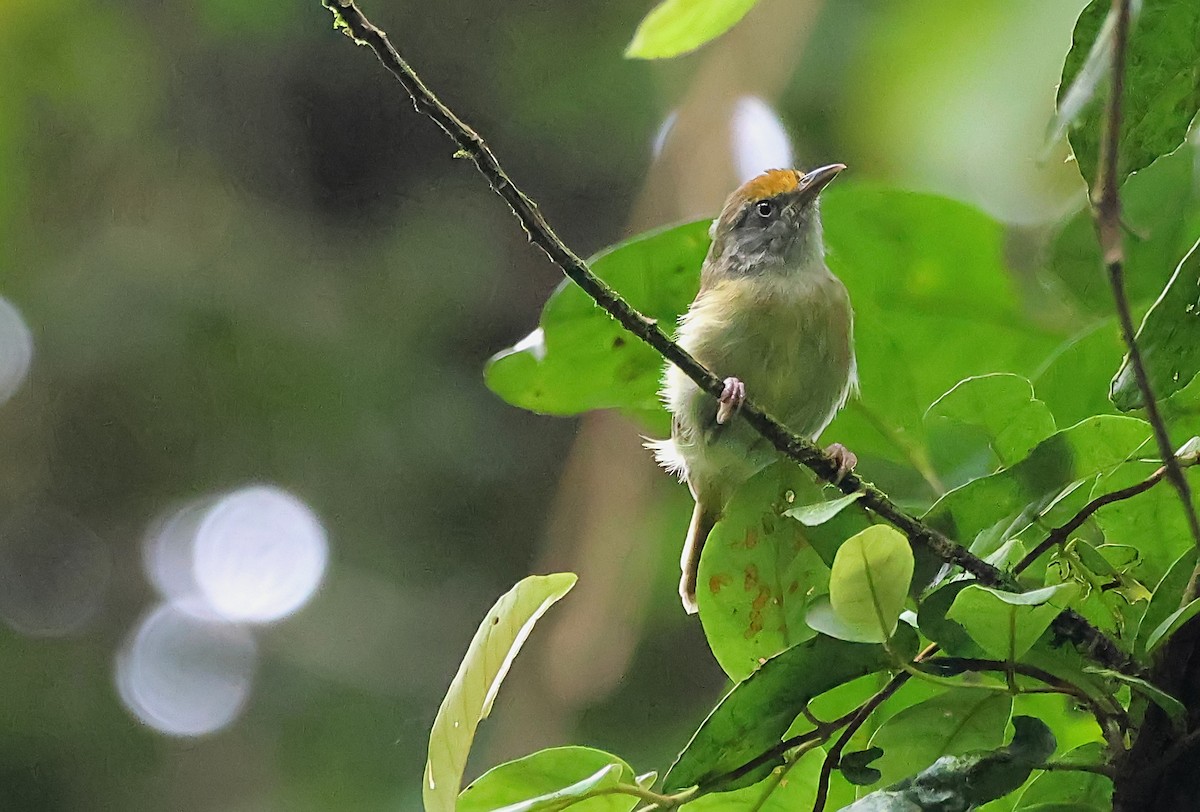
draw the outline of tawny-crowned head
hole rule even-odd
[[[791,169],[772,169],[745,183],[730,195],[720,216],[713,224],[710,233],[714,240],[709,260],[719,260],[727,272],[751,272],[776,266],[804,264],[823,255],[817,201],[820,192],[846,167],[839,163],[821,167],[806,173]]]

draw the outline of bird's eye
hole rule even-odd
[[[756,207],[756,211],[759,216],[763,218],[769,218],[775,213],[775,206],[771,200],[762,200],[757,202]]]

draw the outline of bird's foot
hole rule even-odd
[[[840,443],[833,443],[825,449],[825,453],[832,457],[838,467],[838,472],[836,477],[835,484],[840,483],[852,470],[857,464],[858,460],[856,455]]]
[[[722,425],[728,422],[732,415],[736,413],[746,400],[746,388],[744,383],[736,377],[729,377],[724,380],[724,388],[718,402],[718,408],[716,416],[717,424]]]

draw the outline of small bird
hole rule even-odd
[[[773,169],[745,183],[729,196],[722,212],[709,229],[712,242],[702,268],[700,291],[679,324],[678,343],[709,369],[725,377],[721,398],[712,398],[673,364],[666,369],[662,397],[673,418],[671,439],[648,443],[660,464],[687,483],[696,503],[681,558],[680,597],[688,614],[696,613],[697,570],[703,545],[736,488],[779,456],[773,446],[735,415],[749,392],[756,404],[798,434],[816,440],[857,386],[852,309],[845,286],[826,266],[817,196],[846,166],[833,163],[805,173],[790,169]],[[858,463],[853,453],[836,443],[826,450],[837,462],[842,476]]]

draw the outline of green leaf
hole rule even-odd
[[[1177,494],[1168,482],[1164,482],[1135,497],[1109,504],[1095,514],[1094,523],[1103,531],[1106,542],[1134,546],[1138,551],[1142,560],[1137,570],[1138,579],[1148,584],[1157,581],[1181,554],[1193,547],[1186,517]],[[1145,480],[1160,466],[1159,462],[1131,462],[1099,478],[1090,493],[1091,499]],[[1189,468],[1183,472],[1194,489],[1200,486],[1200,470]],[[1157,456],[1157,452],[1147,449],[1147,456]]]
[[[1056,746],[1053,734],[1045,724],[1034,718],[1019,715],[1013,719],[1015,733],[1011,744],[996,751],[978,751],[962,756],[944,756],[917,775],[867,795],[841,812],[915,812],[919,810],[968,810],[1012,792],[1023,784],[1036,765],[1043,763]]]
[[[976,427],[982,431],[1001,465],[1006,466],[1025,458],[1037,444],[1051,436],[1056,430],[1054,419],[1045,403],[1035,398],[1032,385],[1022,376],[1004,373],[972,377],[960,382],[934,402],[925,415],[926,422],[944,420]]]
[[[1200,108],[1200,73],[1194,67],[1200,63],[1200,3],[1146,0],[1142,11],[1130,32],[1127,48],[1120,144],[1122,177],[1145,167],[1161,155],[1171,152],[1183,141],[1190,123]],[[1108,0],[1093,0],[1081,14],[1075,29],[1072,48],[1065,59],[1061,86],[1064,92],[1072,86],[1102,28],[1111,4]],[[1104,105],[1094,104],[1081,115],[1069,138],[1083,176],[1090,184],[1095,178]]]
[[[1200,370],[1200,239],[1180,262],[1160,296],[1145,316],[1136,337],[1149,381],[1156,397],[1163,399],[1184,388]],[[1144,406],[1141,392],[1127,358],[1122,364],[1112,383],[1111,397],[1117,408],[1126,411]]]
[[[572,812],[628,812],[639,800],[632,795],[610,794],[584,799],[586,793],[622,784],[633,785],[637,780],[631,767],[616,756],[587,747],[561,747],[541,751],[492,768],[466,787],[459,796],[456,812],[489,812],[500,809],[549,809],[570,799]]]
[[[664,792],[675,792],[694,785],[704,785],[740,767],[778,743],[793,721],[814,697],[855,678],[887,668],[892,660],[882,646],[847,642],[819,636],[791,648],[766,661],[762,667],[732,689],[702,724],[664,779]],[[916,653],[916,634],[904,626],[891,644],[897,656],[910,658]],[[731,784],[731,790],[756,783],[780,763],[781,759],[765,765]]]
[[[1174,269],[1200,233],[1200,189],[1196,182],[1196,149],[1186,144],[1127,179],[1121,189],[1122,218],[1139,236],[1125,240],[1125,278],[1128,296],[1135,308],[1148,304],[1160,294]],[[1111,289],[1104,274],[1091,211],[1085,206],[1071,218],[1053,244],[1051,269],[1064,285],[1054,287],[1071,297],[1073,305],[1102,318],[1108,318],[1112,312]],[[1105,330],[1114,350],[1105,377],[1118,365],[1124,350],[1115,321]],[[1095,381],[1090,363],[1086,370],[1072,369],[1069,384],[1079,387],[1081,381]],[[1037,393],[1055,410],[1054,403],[1036,380]],[[1069,423],[1055,411],[1061,426]]]
[[[822,210],[830,268],[847,284],[855,310],[855,335],[862,395],[846,407],[827,431],[832,436],[849,438],[860,459],[872,454],[910,465],[908,448],[922,449],[926,431],[923,419],[927,406],[962,379],[1003,369],[1028,375],[1061,339],[1041,325],[1030,324],[1005,259],[1005,227],[976,209],[946,198],[847,183],[823,193]],[[930,348],[936,348],[936,363],[931,361]]]
[[[859,786],[872,784],[879,781],[882,774],[879,769],[868,765],[880,758],[885,752],[879,747],[873,746],[864,750],[847,753],[842,756],[838,769],[849,782]]]
[[[830,603],[837,616],[861,642],[885,642],[895,631],[913,575],[914,558],[907,538],[892,527],[885,525],[873,525],[847,540],[838,550],[831,572],[829,586]]]
[[[1188,711],[1182,702],[1146,680],[1109,669],[1094,667],[1088,667],[1086,671],[1106,678],[1123,682],[1161,708],[1168,716],[1176,728],[1178,734],[1183,735],[1186,731]]]
[[[1102,810],[1111,809],[1112,781],[1105,776],[1090,772],[1061,770],[1043,772],[1026,788],[1013,808],[1013,812],[1048,812],[1049,805],[1068,803],[1077,804],[1080,810]],[[1078,747],[1066,753],[1058,760],[1064,763],[1087,764],[1101,764],[1104,757],[1104,746],[1097,742]]]
[[[811,808],[815,799],[817,782],[825,755],[825,749],[815,748],[806,752],[790,767],[777,767],[769,776],[754,784],[729,792],[712,793],[685,804],[680,808],[686,812],[788,812]],[[834,809],[835,793],[831,792],[829,809]]]
[[[972,584],[959,593],[947,614],[948,618],[961,624],[967,632],[990,656],[1013,662],[1027,652],[1045,631],[1056,616],[1068,606],[1079,590],[1076,584],[1061,584],[1023,593],[1012,593]]]
[[[823,524],[833,518],[845,508],[863,496],[864,491],[854,491],[856,492],[826,501],[799,506],[785,511],[783,515],[795,519],[805,526],[813,527]]]
[[[515,657],[538,619],[575,585],[577,577],[569,572],[542,576],[531,576],[522,580],[496,602],[478,629],[438,711],[430,735],[429,754],[424,774],[423,797],[426,812],[453,812],[468,754],[478,723],[489,715],[495,696]]]
[[[1200,599],[1194,599],[1186,605],[1176,610],[1151,631],[1147,638],[1145,646],[1147,656],[1151,655],[1177,631],[1200,612]]]
[[[815,597],[828,589],[829,569],[809,541],[815,532],[837,532],[839,525],[853,516],[810,530],[782,515],[797,500],[812,499],[819,491],[810,473],[788,462],[780,462],[762,471],[738,489],[705,544],[699,568],[697,596],[700,618],[714,657],[733,681],[744,679],[770,657],[815,634],[804,621],[806,610]]]
[[[917,623],[922,634],[940,645],[942,649],[953,656],[968,657],[981,657],[984,653],[982,648],[974,642],[963,626],[946,618],[947,613],[960,592],[973,584],[973,581],[964,579],[941,585],[921,600],[918,607]]]
[[[1155,588],[1148,607],[1143,615],[1136,635],[1135,652],[1139,657],[1145,656],[1148,638],[1175,612],[1179,609],[1182,597],[1197,561],[1197,551],[1193,545],[1187,544],[1185,549],[1163,576]]]
[[[664,363],[657,353],[624,329],[574,284],[564,280],[547,302],[536,330],[520,342],[491,358],[485,372],[487,386],[510,404],[536,412],[563,415],[603,408],[619,408],[657,416],[658,428],[666,430],[665,414],[657,395]],[[707,222],[698,222],[641,235],[597,254],[590,262],[593,271],[648,317],[656,319],[666,330],[672,328],[698,290],[700,268],[708,247]]]
[[[1057,432],[1036,446],[1029,456],[1007,469],[973,481],[946,494],[925,515],[926,520],[953,538],[971,539],[984,530],[1003,522],[1004,537],[1014,535],[1047,511],[1065,491],[1100,473],[1114,468],[1132,457],[1150,441],[1149,425],[1139,419],[1100,414]]]
[[[625,53],[628,58],[654,59],[678,56],[696,49],[730,29],[756,4],[757,0],[665,0],[650,11],[639,25]]]
[[[1069,85],[1065,83],[1061,86],[1056,115],[1049,129],[1048,147],[1052,146],[1066,134],[1067,130],[1096,98],[1099,88],[1111,72],[1112,48],[1115,35],[1115,17],[1110,8],[1109,13],[1105,15],[1103,23],[1093,40],[1082,63]],[[1135,8],[1140,14],[1140,0],[1131,7],[1131,19]],[[1072,53],[1068,58],[1068,62],[1077,57],[1078,53]],[[1081,47],[1084,43],[1076,42],[1076,47]]]
[[[875,764],[881,773],[880,781],[889,784],[918,772],[944,756],[999,747],[1003,744],[1012,709],[1012,697],[1003,693],[967,688],[949,690],[900,712],[883,723],[869,741],[872,746],[882,748],[884,754]]]

